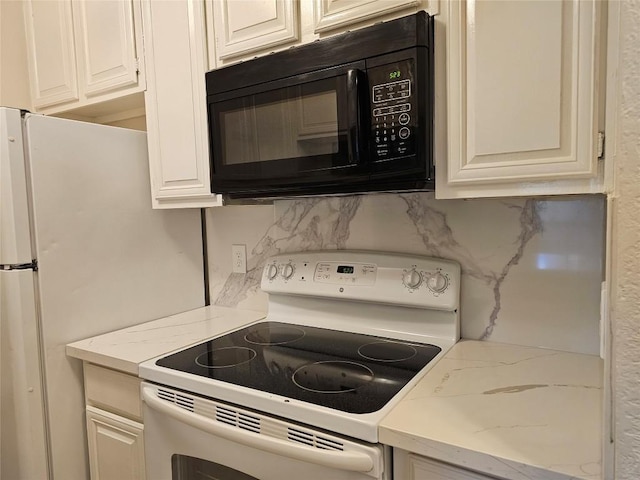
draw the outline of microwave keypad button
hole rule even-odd
[[[404,140],[405,139],[406,139],[410,136],[410,132],[409,128],[405,127],[404,127],[400,129],[399,133],[399,137]]]
[[[406,125],[409,123],[410,119],[410,118],[409,114],[405,113],[402,113],[399,117],[399,123],[402,125]]]

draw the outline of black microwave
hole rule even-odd
[[[337,194],[364,192],[434,189],[433,148],[433,19],[423,11],[413,15],[386,22],[207,72],[206,81],[212,191],[234,198]]]

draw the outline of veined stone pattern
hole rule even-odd
[[[209,252],[229,252],[231,243],[247,243],[247,274],[232,274],[225,255],[210,256],[212,303],[223,306],[266,309],[266,296],[259,288],[263,265],[271,255],[288,252],[333,249],[373,250],[406,253],[451,259],[460,263],[462,268],[461,303],[462,337],[594,354],[599,352],[600,291],[603,274],[605,202],[602,196],[581,196],[539,199],[435,200],[430,193],[407,193],[294,199],[276,201],[273,206],[228,207],[208,210]],[[231,236],[241,225],[247,233],[243,240]]]

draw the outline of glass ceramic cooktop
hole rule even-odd
[[[351,413],[370,413],[380,409],[442,350],[433,345],[402,342],[387,338],[274,322],[260,322],[160,359],[155,363],[160,366],[254,389]]]

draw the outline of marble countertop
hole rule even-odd
[[[600,480],[601,431],[602,361],[594,356],[481,341],[461,340],[448,352],[383,420],[379,430],[380,442],[395,447],[483,473],[513,480]],[[188,346],[259,320],[266,315],[262,312],[222,307],[204,307],[69,344],[66,348],[66,355],[136,375],[141,362]]]
[[[502,478],[517,480],[558,480],[581,479],[596,480],[601,478],[601,409],[603,366],[599,357],[557,351],[478,341],[461,341],[450,350],[383,420],[378,433],[381,443]]]
[[[256,311],[214,306],[200,308],[76,342],[66,345],[66,355],[136,375],[138,375],[138,367],[141,362],[197,343],[211,337],[216,336],[266,317],[265,313]]]

